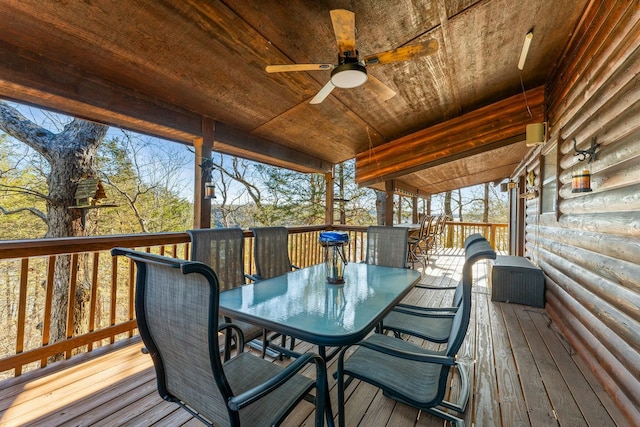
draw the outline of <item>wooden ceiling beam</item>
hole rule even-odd
[[[0,96],[50,109],[77,117],[100,122],[172,140],[190,144],[201,132],[201,115],[161,103],[156,100],[142,95],[129,88],[121,87],[79,70],[72,66],[48,59],[23,49],[0,41]]]
[[[215,122],[215,134],[214,151],[265,162],[277,166],[284,167],[301,172],[312,173],[331,173],[333,165],[326,161],[259,136],[254,135],[220,122]]]
[[[375,183],[392,179],[433,166],[518,142],[523,141],[526,124],[544,121],[544,86],[520,94],[478,109],[442,123],[430,127],[358,154],[356,158],[356,182],[362,186],[369,186]]]
[[[0,41],[0,97],[34,105],[77,117],[99,122],[166,139],[192,145],[195,138],[202,137],[202,115],[176,107],[145,96],[129,88],[122,87],[96,77],[71,66],[52,60]],[[216,151],[303,172],[327,173],[332,169],[330,163],[267,139],[254,136],[221,123],[216,123]]]

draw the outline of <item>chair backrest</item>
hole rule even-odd
[[[448,215],[444,214],[437,218],[437,224],[436,226],[437,230],[437,234],[441,234],[444,232],[444,228],[448,219]]]
[[[243,258],[244,238],[243,231],[239,228],[221,228],[217,229],[206,229],[188,230],[191,240],[191,260],[201,262],[211,267],[217,274],[221,292],[244,284],[246,284]]]
[[[367,229],[367,249],[365,262],[368,264],[402,268],[406,267],[408,228],[404,227],[380,226],[369,226]]]
[[[254,251],[253,255],[256,268],[256,272],[255,276],[259,279],[266,279],[286,274],[292,270],[292,265],[289,257],[288,248],[288,230],[284,227],[260,227],[258,228],[250,228],[254,235]]]
[[[479,242],[489,242],[480,234],[476,233],[471,235],[465,239],[464,245],[465,255],[467,250],[471,245],[477,244]],[[458,307],[462,304],[463,296],[463,280],[461,280],[456,288],[453,298],[452,307]]]
[[[471,308],[473,273],[473,267],[476,262],[482,259],[496,259],[496,253],[486,239],[478,240],[469,245],[465,252],[465,262],[463,267],[462,284],[462,307],[457,310],[453,319],[451,332],[447,343],[446,356],[455,356],[459,350],[466,335],[470,319]]]
[[[475,233],[470,235],[465,239],[464,244],[464,248],[465,250],[472,244],[477,241],[485,239],[486,240],[482,235],[478,233]]]
[[[429,225],[433,217],[427,215],[423,215],[420,224],[419,237],[424,239],[427,235],[429,229]]]
[[[186,405],[216,424],[229,425],[230,419],[238,416],[228,409],[226,403],[232,395],[230,386],[224,374],[219,356],[218,337],[218,281],[215,272],[208,266],[202,263],[182,260],[120,248],[114,248],[111,255],[123,255],[135,261],[137,268],[135,306],[138,327],[145,346],[152,358],[156,372],[158,392],[166,400]]]

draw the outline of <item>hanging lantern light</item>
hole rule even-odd
[[[590,148],[586,150],[578,150],[575,138],[573,139],[575,155],[579,157],[578,162],[574,167],[572,174],[572,193],[591,192],[591,172],[590,163],[596,159],[596,150],[600,145],[595,143],[595,137],[592,139]],[[583,162],[588,159],[586,163]]]
[[[214,199],[216,198],[215,191],[215,186],[214,182],[210,181],[209,181],[204,184],[204,198],[207,199]]]
[[[200,166],[202,169],[202,174],[203,180],[208,171],[210,175],[209,179],[204,184],[204,200],[216,199],[215,190],[215,184],[213,181],[213,160],[209,159],[203,158],[203,162]]]

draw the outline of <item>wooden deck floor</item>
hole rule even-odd
[[[467,426],[609,426],[628,425],[607,394],[587,370],[542,309],[492,302],[487,281],[487,264],[481,261],[475,270],[473,317],[460,360],[469,371],[473,391],[464,418]],[[164,401],[157,394],[153,369],[149,356],[141,353],[139,340],[111,350],[97,357],[82,355],[67,361],[0,383],[0,426],[195,426],[201,424],[178,406]],[[346,414],[348,426],[442,426],[441,420],[386,398],[375,387],[354,381],[347,390]],[[424,272],[422,282],[443,285],[455,285],[460,278],[463,259],[460,249],[437,254]],[[446,304],[451,298],[449,291],[426,291],[414,289],[407,299],[429,305]],[[284,421],[286,426],[313,425],[312,406],[304,402]],[[331,378],[332,396],[334,410],[336,396],[335,381]],[[303,352],[309,344],[301,343],[296,347]],[[329,365],[330,374],[335,371],[335,361]],[[457,385],[452,381],[452,394]]]

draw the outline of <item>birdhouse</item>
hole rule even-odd
[[[82,209],[86,209],[104,207],[113,207],[116,205],[110,204],[102,204],[101,201],[107,197],[103,186],[99,179],[95,178],[87,178],[79,181],[76,190],[74,200],[74,205],[69,208]]]

